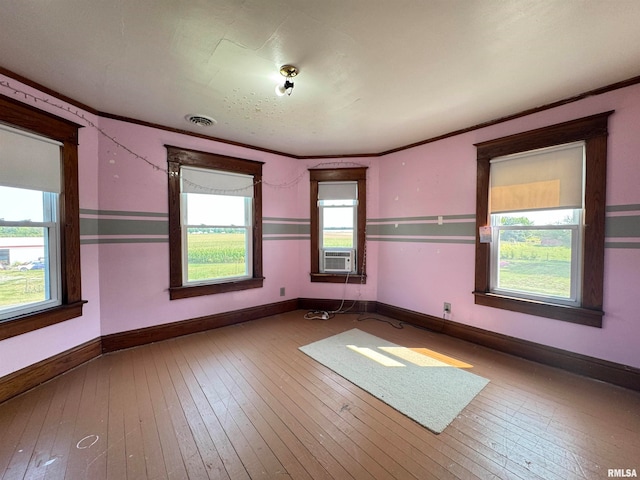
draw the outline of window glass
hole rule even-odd
[[[185,256],[186,262],[185,282],[200,282],[210,280],[220,280],[232,277],[250,276],[249,254],[250,248],[248,231],[250,231],[250,219],[251,199],[213,195],[185,194],[185,198],[187,226],[185,224],[187,236]]]
[[[318,184],[318,206],[320,210],[321,248],[325,249],[334,248],[353,248],[357,243],[356,235],[357,215],[357,182],[323,182]]]
[[[7,222],[8,221],[18,222],[23,221],[38,222],[42,222],[44,217],[43,200],[43,192],[39,191],[0,186],[0,220]]]
[[[219,195],[193,194],[183,194],[183,201],[186,206],[186,223],[191,226],[203,225],[216,226],[244,226],[246,219],[246,202],[244,197],[240,197]]]
[[[58,194],[0,186],[0,248],[4,253],[0,263],[0,319],[5,319],[34,312],[60,304],[58,259],[59,231],[57,222]]]
[[[337,206],[335,207],[326,205],[321,207],[322,229],[322,244],[323,248],[339,247],[348,248],[353,248],[355,244],[355,232],[354,225],[357,223],[355,218],[356,212],[355,207],[345,206]]]
[[[512,212],[508,214],[495,214],[491,216],[492,228],[492,291],[532,298],[541,297],[550,297],[559,303],[578,304],[580,291],[581,239],[581,209],[564,209],[529,212]]]
[[[235,277],[245,277],[249,275],[247,257],[247,250],[248,237],[246,229],[232,228],[217,228],[213,231],[205,232],[198,228],[189,228],[187,232],[187,269],[185,282],[197,282],[223,280]]]
[[[216,185],[217,194],[193,193],[182,193],[183,217],[183,233],[186,237],[183,246],[184,283],[195,283],[224,281],[235,278],[246,278],[251,276],[251,241],[252,197],[238,196],[237,186],[222,182]],[[239,181],[252,185],[252,176],[229,175],[205,170],[183,169],[192,181],[192,185],[197,182],[201,185],[210,180],[217,178],[224,180],[233,179],[235,183]],[[183,181],[183,190],[193,190],[193,186],[186,186]],[[229,195],[224,194],[227,186]],[[196,174],[202,172],[201,177]]]

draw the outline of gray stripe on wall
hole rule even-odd
[[[398,217],[367,219],[367,240],[380,241],[475,244],[475,222],[451,222],[451,220],[475,220],[475,214],[443,216],[444,223],[440,226],[436,223],[439,216],[407,217]],[[101,236],[130,235],[134,236],[153,235],[167,236],[163,238],[118,238],[82,239],[82,244],[113,243],[164,243],[168,241],[168,214],[155,212],[80,209],[80,214],[130,217],[119,219],[95,218],[80,218],[80,231],[82,236]],[[302,218],[264,217],[263,232],[266,240],[310,240],[310,219]],[[640,238],[640,215],[631,215],[607,216],[605,234],[608,239],[625,238]],[[606,207],[606,212],[640,212],[640,203],[627,205],[611,205]],[[604,245],[608,248],[619,248],[636,249],[640,248],[640,243],[609,241]],[[467,239],[449,239],[440,237],[470,237]],[[137,217],[149,217],[158,219],[141,219]],[[420,237],[439,237],[437,238],[418,238]]]
[[[81,239],[79,244],[121,244],[125,243],[129,244],[134,243],[168,243],[170,239],[166,238],[103,238],[95,239]]]
[[[264,236],[263,239],[264,241],[279,240],[310,240],[311,237],[308,235],[305,235],[301,236]]]
[[[310,219],[308,218],[294,218],[274,217],[263,217],[263,222],[281,222],[306,223],[310,223]]]
[[[168,213],[148,212],[125,211],[107,210],[100,210],[84,209],[80,208],[80,214],[95,215],[125,216],[142,217],[153,217],[168,218]]]
[[[390,225],[371,225],[367,226],[367,236],[382,235],[395,236],[462,236],[475,237],[475,222],[461,222],[459,223],[445,223],[441,225],[428,223],[417,223]]]
[[[281,224],[263,223],[263,235],[272,235],[276,234],[283,235],[287,234],[310,235],[310,225],[306,224]]]
[[[439,216],[422,216],[420,217],[401,217],[381,218],[375,219],[373,218],[367,219],[367,223],[380,223],[395,222],[416,221],[420,221],[437,222]],[[471,219],[475,220],[476,216],[473,214],[462,214],[458,215],[442,215],[444,223],[448,220],[456,220]]]
[[[367,241],[395,242],[425,243],[431,243],[454,244],[476,244],[474,239],[445,239],[437,238],[439,239],[415,237],[411,238],[401,238],[393,237],[395,238],[383,237],[371,237],[367,236]]]
[[[640,215],[631,215],[629,216],[611,216],[606,218],[605,229],[605,237],[640,237]]]
[[[631,211],[640,211],[640,204],[631,204],[627,205],[611,205],[606,207],[606,211],[609,212]]]
[[[605,242],[605,248],[609,248],[630,249],[640,249],[640,242]]]
[[[80,218],[80,235],[98,235],[99,228],[98,225],[99,219],[94,219]]]
[[[113,219],[98,219],[80,218],[80,231],[81,235],[168,235],[168,221],[164,220],[135,220]]]

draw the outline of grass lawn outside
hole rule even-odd
[[[499,273],[499,288],[504,289],[522,291],[542,295],[569,298],[570,292],[571,266],[569,261],[551,261],[507,260],[501,262]]]
[[[45,285],[45,270],[33,270],[23,271],[8,269],[0,270],[0,307],[6,307],[42,301],[46,300],[44,291]]]
[[[500,244],[500,259],[498,284],[499,288],[547,296],[552,296],[564,298],[569,298],[571,290],[571,248],[564,246],[543,246],[530,241],[523,242],[505,242]]]

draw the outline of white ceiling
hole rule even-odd
[[[299,156],[379,153],[547,104],[640,75],[640,0],[2,0],[0,7],[0,66],[102,112]],[[287,62],[301,69],[291,96],[276,97],[274,87],[283,80],[277,70]],[[205,129],[189,124],[183,117],[193,113],[215,117],[218,125]]]

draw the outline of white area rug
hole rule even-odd
[[[299,348],[301,351],[356,385],[370,393],[435,433],[441,433],[479,392],[486,386],[489,380],[450,365],[434,358],[397,345],[357,329],[353,329]]]

